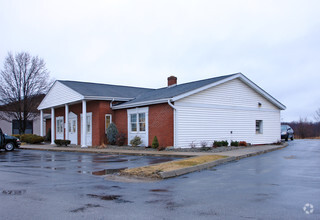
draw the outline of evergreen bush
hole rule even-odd
[[[107,129],[107,133],[106,136],[109,144],[113,145],[116,144],[118,132],[118,130],[115,124],[113,123],[111,123]]]
[[[54,143],[59,146],[65,145],[66,146],[70,144],[72,142],[69,140],[57,139],[53,141],[55,142]]]
[[[152,143],[152,148],[157,149],[159,147],[159,143],[157,137],[158,136],[155,136]]]
[[[137,147],[138,145],[142,144],[142,141],[140,137],[139,136],[135,136],[130,142],[130,143],[133,147]]]
[[[237,141],[231,141],[231,146],[237,146],[235,147],[239,146],[239,142]]]

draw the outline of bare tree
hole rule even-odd
[[[317,111],[316,109],[315,116],[314,117],[317,122],[320,122],[320,107]]]
[[[4,62],[4,66],[0,73],[0,99],[1,111],[0,118],[7,121],[17,120],[19,123],[19,134],[24,134],[28,120],[32,120],[39,115],[39,111],[36,109],[39,103],[50,86],[51,82],[49,80],[49,73],[46,68],[44,60],[39,58],[36,56],[31,57],[30,53],[22,52],[14,56],[9,52]]]

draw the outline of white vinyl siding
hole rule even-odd
[[[82,100],[84,97],[80,94],[69,88],[58,81],[56,81],[43,100],[39,106],[38,109],[44,109],[58,106],[62,106],[67,103],[70,103]]]
[[[260,109],[271,109],[278,110],[278,108],[254,90],[245,84],[239,79],[235,79],[219,85],[190,96],[179,100],[179,102],[184,103],[196,103],[209,104],[223,106],[230,106],[249,107],[254,108],[258,107],[258,103],[262,103]]]
[[[236,79],[217,86],[182,99],[175,102],[176,112],[176,147],[190,147],[190,143],[195,143],[199,147],[201,141],[205,141],[211,144],[214,140],[243,141],[254,144],[261,144],[277,142],[280,138],[280,110],[264,98],[238,79]],[[263,134],[256,134],[256,123],[257,119],[263,121]],[[262,103],[261,108],[257,103]]]

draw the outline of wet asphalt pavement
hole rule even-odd
[[[320,219],[320,140],[296,140],[290,142],[287,148],[225,164],[211,169],[157,182],[131,183],[106,180],[102,175],[106,173],[112,173],[122,168],[140,166],[175,159],[171,158],[141,156],[115,156],[111,155],[37,151],[29,150],[18,150],[14,152],[0,152],[0,198],[1,204],[0,219]],[[307,215],[302,209],[307,202],[313,205],[313,213]]]

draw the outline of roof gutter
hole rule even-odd
[[[123,104],[113,106],[112,109],[121,109],[137,107],[142,106],[155,104],[166,103],[168,99],[167,98],[165,99],[152,100],[150,101],[138,102],[130,104],[123,103]]]
[[[170,99],[168,99],[168,102],[167,100],[169,107],[170,105],[173,109],[174,116],[173,125],[173,135],[174,143],[174,147],[176,147],[176,110],[177,110],[175,106],[172,104]]]

